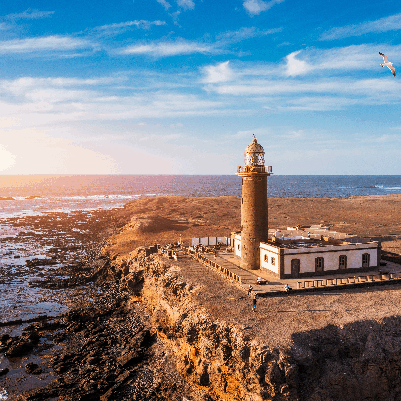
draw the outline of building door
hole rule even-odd
[[[322,257],[318,257],[316,258],[315,259],[315,272],[320,273],[324,271],[324,258]]]
[[[363,254],[362,255],[362,267],[365,268],[370,267],[370,254],[366,253],[365,253]]]
[[[291,262],[291,276],[294,278],[298,278],[300,273],[300,260],[298,259],[292,259]]]

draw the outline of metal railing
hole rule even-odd
[[[252,172],[265,173],[272,174],[272,166],[249,166],[245,165],[247,166],[238,166],[237,169],[237,173],[247,173]]]

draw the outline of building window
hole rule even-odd
[[[268,261],[268,257],[265,253],[264,257],[264,261],[267,262]]]
[[[274,265],[275,265],[275,258],[273,257],[271,257],[271,264]]]
[[[324,269],[324,258],[322,257],[319,257],[315,258],[315,271],[318,272],[322,272]]]
[[[347,256],[345,255],[340,255],[339,258],[339,269],[346,269],[347,267]]]
[[[369,267],[370,265],[370,255],[369,253],[365,253],[363,254],[362,255],[362,267]]]

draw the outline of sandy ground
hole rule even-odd
[[[275,298],[259,299],[256,314],[251,311],[251,299],[240,289],[232,285],[227,285],[227,281],[210,270],[207,275],[203,267],[196,268],[188,261],[181,261],[182,273],[186,279],[200,283],[204,288],[197,296],[198,302],[206,307],[214,316],[242,326],[245,334],[258,338],[272,347],[291,344],[295,333],[321,329],[331,324],[342,327],[362,321],[366,324],[381,324],[384,317],[400,316],[401,288],[397,285],[380,287],[285,296]],[[110,255],[127,253],[139,245],[177,241],[181,235],[182,239],[205,236],[223,236],[240,229],[240,198],[232,197],[204,198],[163,197],[140,200],[126,205],[121,213],[132,217],[131,221],[120,234],[111,238],[107,250]],[[383,249],[398,253],[401,253],[401,195],[353,197],[347,199],[313,198],[269,198],[269,228],[284,228],[288,226],[327,223],[331,224],[333,230],[370,237],[382,241]]]
[[[112,254],[121,254],[128,253],[138,246],[156,243],[162,244],[180,240],[180,235],[183,240],[193,237],[212,236],[229,236],[231,231],[240,230],[240,197],[205,197],[193,198],[170,196],[165,197],[147,198],[129,203],[122,210],[117,212],[117,219],[123,221],[132,217],[131,221],[119,235],[110,239],[108,251]],[[269,207],[269,228],[285,228],[289,226],[325,223],[331,224],[333,230],[370,237],[382,241],[383,249],[401,254],[401,195],[382,196],[354,197],[341,199],[331,198],[272,198],[268,199]]]

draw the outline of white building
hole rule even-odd
[[[275,231],[267,242],[260,242],[260,268],[265,269],[281,278],[287,278],[308,277],[316,275],[367,271],[380,265],[380,253],[381,247],[379,242],[331,231],[328,227],[318,226],[312,226],[301,228],[287,228],[287,230]],[[232,234],[232,244],[235,255],[241,258],[241,232]]]

